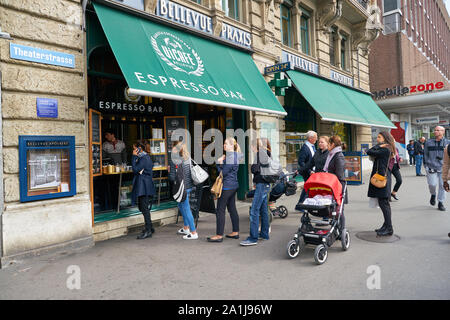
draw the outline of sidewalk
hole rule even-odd
[[[363,186],[349,186],[349,203],[345,209],[346,223],[351,235],[351,245],[349,251],[343,252],[338,241],[330,250],[327,262],[321,266],[316,266],[313,257],[314,247],[309,247],[294,260],[287,259],[286,246],[299,225],[300,215],[292,211],[301,193],[288,197],[283,196],[277,203],[286,205],[290,211],[287,219],[273,218],[271,239],[252,247],[240,247],[239,240],[225,239],[223,243],[207,243],[206,237],[215,234],[215,215],[203,214],[198,221],[200,240],[185,241],[175,233],[182,223],[158,228],[153,238],[140,241],[133,235],[97,243],[94,247],[83,253],[56,257],[41,257],[27,263],[0,270],[0,299],[350,299],[450,299],[450,239],[447,235],[450,231],[450,203],[446,202],[448,208],[445,213],[431,207],[428,202],[430,197],[426,183],[426,177],[415,177],[414,166],[401,168],[404,182],[398,194],[400,201],[392,203],[394,232],[401,237],[400,241],[385,244],[369,242],[358,239],[355,234],[362,231],[370,231],[382,225],[382,214],[380,209],[368,209],[367,182]],[[81,290],[68,290],[66,283],[70,275],[66,272],[71,265],[79,266],[81,273]],[[249,228],[248,209],[249,203],[240,202],[238,206],[240,216],[241,240],[247,236]],[[381,289],[368,290],[368,266],[379,266],[381,273]],[[231,222],[227,216],[225,232],[231,232]]]

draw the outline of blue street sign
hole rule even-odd
[[[37,98],[36,102],[37,110],[37,117],[53,118],[57,118],[58,116],[58,100],[56,99],[44,98]]]
[[[267,67],[264,68],[264,73],[265,75],[278,72],[287,71],[291,69],[290,66],[290,62],[283,62],[285,63],[281,63]]]
[[[32,47],[10,43],[10,57],[13,59],[23,60],[33,62],[52,65],[60,66],[70,68],[75,68],[75,57],[74,55]]]

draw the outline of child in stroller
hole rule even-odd
[[[347,185],[342,186],[342,184],[334,174],[323,172],[312,174],[309,179],[305,182],[304,188],[307,193],[308,197],[303,204],[297,204],[296,209],[305,211],[301,218],[301,224],[293,239],[288,243],[287,250],[289,258],[295,258],[304,248],[308,244],[316,246],[314,257],[317,264],[322,264],[326,261],[328,254],[328,247],[332,246],[336,240],[340,240],[343,251],[349,250],[350,242],[349,232],[345,229],[344,206],[344,201],[347,190]],[[311,218],[310,215],[320,218],[320,220]],[[326,224],[327,228],[318,228]]]
[[[291,173],[287,173],[287,174],[283,172],[275,183],[269,194],[269,199],[268,204],[270,213],[271,213],[269,221],[272,222],[272,216],[278,216],[283,219],[288,216],[288,209],[284,205],[276,206],[275,204],[278,199],[285,193],[287,197],[295,194],[297,189],[297,185],[295,181],[290,181],[287,177],[291,176],[295,177],[297,174],[296,172]],[[256,191],[252,190],[247,193],[247,198],[253,198],[255,192]]]

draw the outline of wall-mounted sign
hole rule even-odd
[[[353,79],[340,73],[330,70],[330,79],[339,83],[349,86],[353,87],[354,83]]]
[[[156,15],[196,30],[213,35],[213,27],[212,18],[206,15],[179,4],[168,0],[160,0],[157,2]],[[220,37],[221,38],[239,45],[250,48],[252,39],[250,33],[223,22]]]
[[[39,117],[52,118],[57,118],[58,116],[58,100],[56,99],[44,98],[37,98],[36,101],[37,116]]]
[[[267,67],[264,68],[264,74],[267,75],[273,73],[279,72],[283,72],[291,69],[290,64],[290,62],[283,62],[285,63],[281,63]]]
[[[439,115],[435,116],[433,116],[417,118],[412,122],[419,125],[426,124],[432,124],[436,123],[437,124],[440,122]]]
[[[410,93],[428,92],[432,91],[436,89],[439,90],[444,88],[444,82],[437,82],[435,83],[430,83],[426,84],[414,85],[408,87],[404,87],[399,85],[391,88],[387,88],[384,90],[372,92],[373,99],[378,99],[386,97],[404,95]]]
[[[10,57],[13,59],[28,61],[32,62],[45,64],[65,67],[70,68],[75,68],[75,56],[71,54],[64,53],[53,51],[10,43]]]
[[[318,64],[297,56],[284,51],[282,51],[282,62],[290,62],[292,67],[297,67],[308,72],[316,74],[319,74],[319,68]]]
[[[134,113],[157,114],[161,114],[165,111],[162,106],[154,105],[136,104],[119,102],[109,101],[99,101],[98,104],[97,109],[102,112],[126,113]]]

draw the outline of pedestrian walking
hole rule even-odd
[[[239,244],[243,246],[249,246],[257,244],[258,239],[269,240],[269,223],[268,200],[270,185],[263,178],[261,174],[261,167],[268,167],[268,158],[271,157],[271,147],[267,138],[258,138],[254,144],[252,144],[252,149],[255,154],[256,152],[254,164],[251,167],[251,171],[254,176],[253,178],[253,182],[256,186],[255,192],[250,211],[250,233],[248,238]],[[261,232],[258,234],[260,217],[261,217]]]
[[[230,137],[225,140],[224,147],[225,155],[219,158],[217,167],[218,171],[222,173],[223,181],[222,193],[217,202],[216,219],[216,235],[207,238],[207,242],[222,242],[224,233],[225,221],[225,213],[227,207],[232,223],[232,233],[226,235],[226,238],[239,239],[239,216],[236,207],[236,194],[239,187],[238,178],[239,163],[242,158],[242,154],[239,145],[234,138]]]
[[[444,139],[445,129],[441,126],[436,126],[434,130],[434,135],[435,137],[426,141],[424,147],[424,162],[430,194],[431,194],[430,203],[433,207],[436,203],[436,190],[439,186],[438,197],[438,210],[445,211],[444,201],[446,196],[443,183],[442,170],[444,154],[444,149],[449,142],[445,137]]]
[[[313,157],[306,164],[303,170],[303,172],[305,176],[309,176],[313,173],[318,172],[323,172],[323,170],[329,151],[328,149],[330,137],[326,136],[322,136],[319,138],[318,145],[318,149],[315,153]]]
[[[172,150],[169,174],[169,179],[175,182],[177,170],[182,170],[183,176],[184,187],[186,191],[186,199],[178,203],[178,208],[183,216],[183,228],[179,229],[177,233],[183,235],[183,239],[188,240],[193,240],[198,239],[198,234],[196,230],[194,220],[189,202],[189,195],[193,187],[193,184],[191,174],[191,162],[192,160],[188,151],[185,143],[177,141],[175,141]]]
[[[442,171],[442,178],[444,182],[444,188],[446,192],[449,192],[450,191],[450,187],[448,181],[450,177],[449,171],[450,169],[450,150],[449,145],[447,145],[444,150],[444,157]],[[448,233],[449,238],[450,237],[450,233]]]
[[[298,171],[302,176],[305,183],[309,177],[308,173],[305,169],[307,164],[314,156],[316,151],[315,144],[317,140],[317,133],[313,131],[308,131],[306,134],[307,141],[303,145],[299,152],[298,159]],[[299,204],[303,203],[306,197],[306,191],[302,190],[298,203]]]
[[[375,207],[379,206],[383,212],[384,222],[381,228],[375,230],[378,236],[388,236],[393,235],[393,229],[391,215],[391,209],[389,201],[391,190],[391,174],[389,170],[389,164],[390,160],[395,154],[395,143],[391,134],[384,131],[378,134],[377,139],[377,145],[368,150],[367,154],[370,156],[373,161],[373,167],[371,175],[371,182],[368,189],[368,197],[370,197],[370,206]],[[372,183],[372,177],[377,174],[384,177],[386,181],[384,187],[376,186]]]
[[[150,156],[145,150],[145,144],[139,141],[133,146],[132,163],[132,168],[134,175],[132,185],[132,200],[134,205],[137,200],[138,202],[138,207],[144,217],[145,227],[141,234],[136,239],[145,239],[151,237],[154,232],[154,228],[153,228],[150,214],[152,203],[152,199],[156,192],[152,178],[153,176],[153,163]]]
[[[416,170],[416,176],[425,176],[421,173],[421,169],[423,161],[424,148],[424,144],[426,140],[425,137],[421,137],[418,141],[415,142],[414,147],[415,162]]]
[[[396,182],[392,191],[390,200],[391,202],[391,198],[395,198],[393,199],[398,200],[397,193],[402,183],[402,178],[400,170],[400,164],[402,160],[402,159],[399,155],[398,150],[396,147],[395,157],[390,158],[389,169],[395,178]]]
[[[414,147],[414,140],[410,140],[408,145],[407,146],[407,150],[409,157],[409,165],[411,166],[415,165]]]

